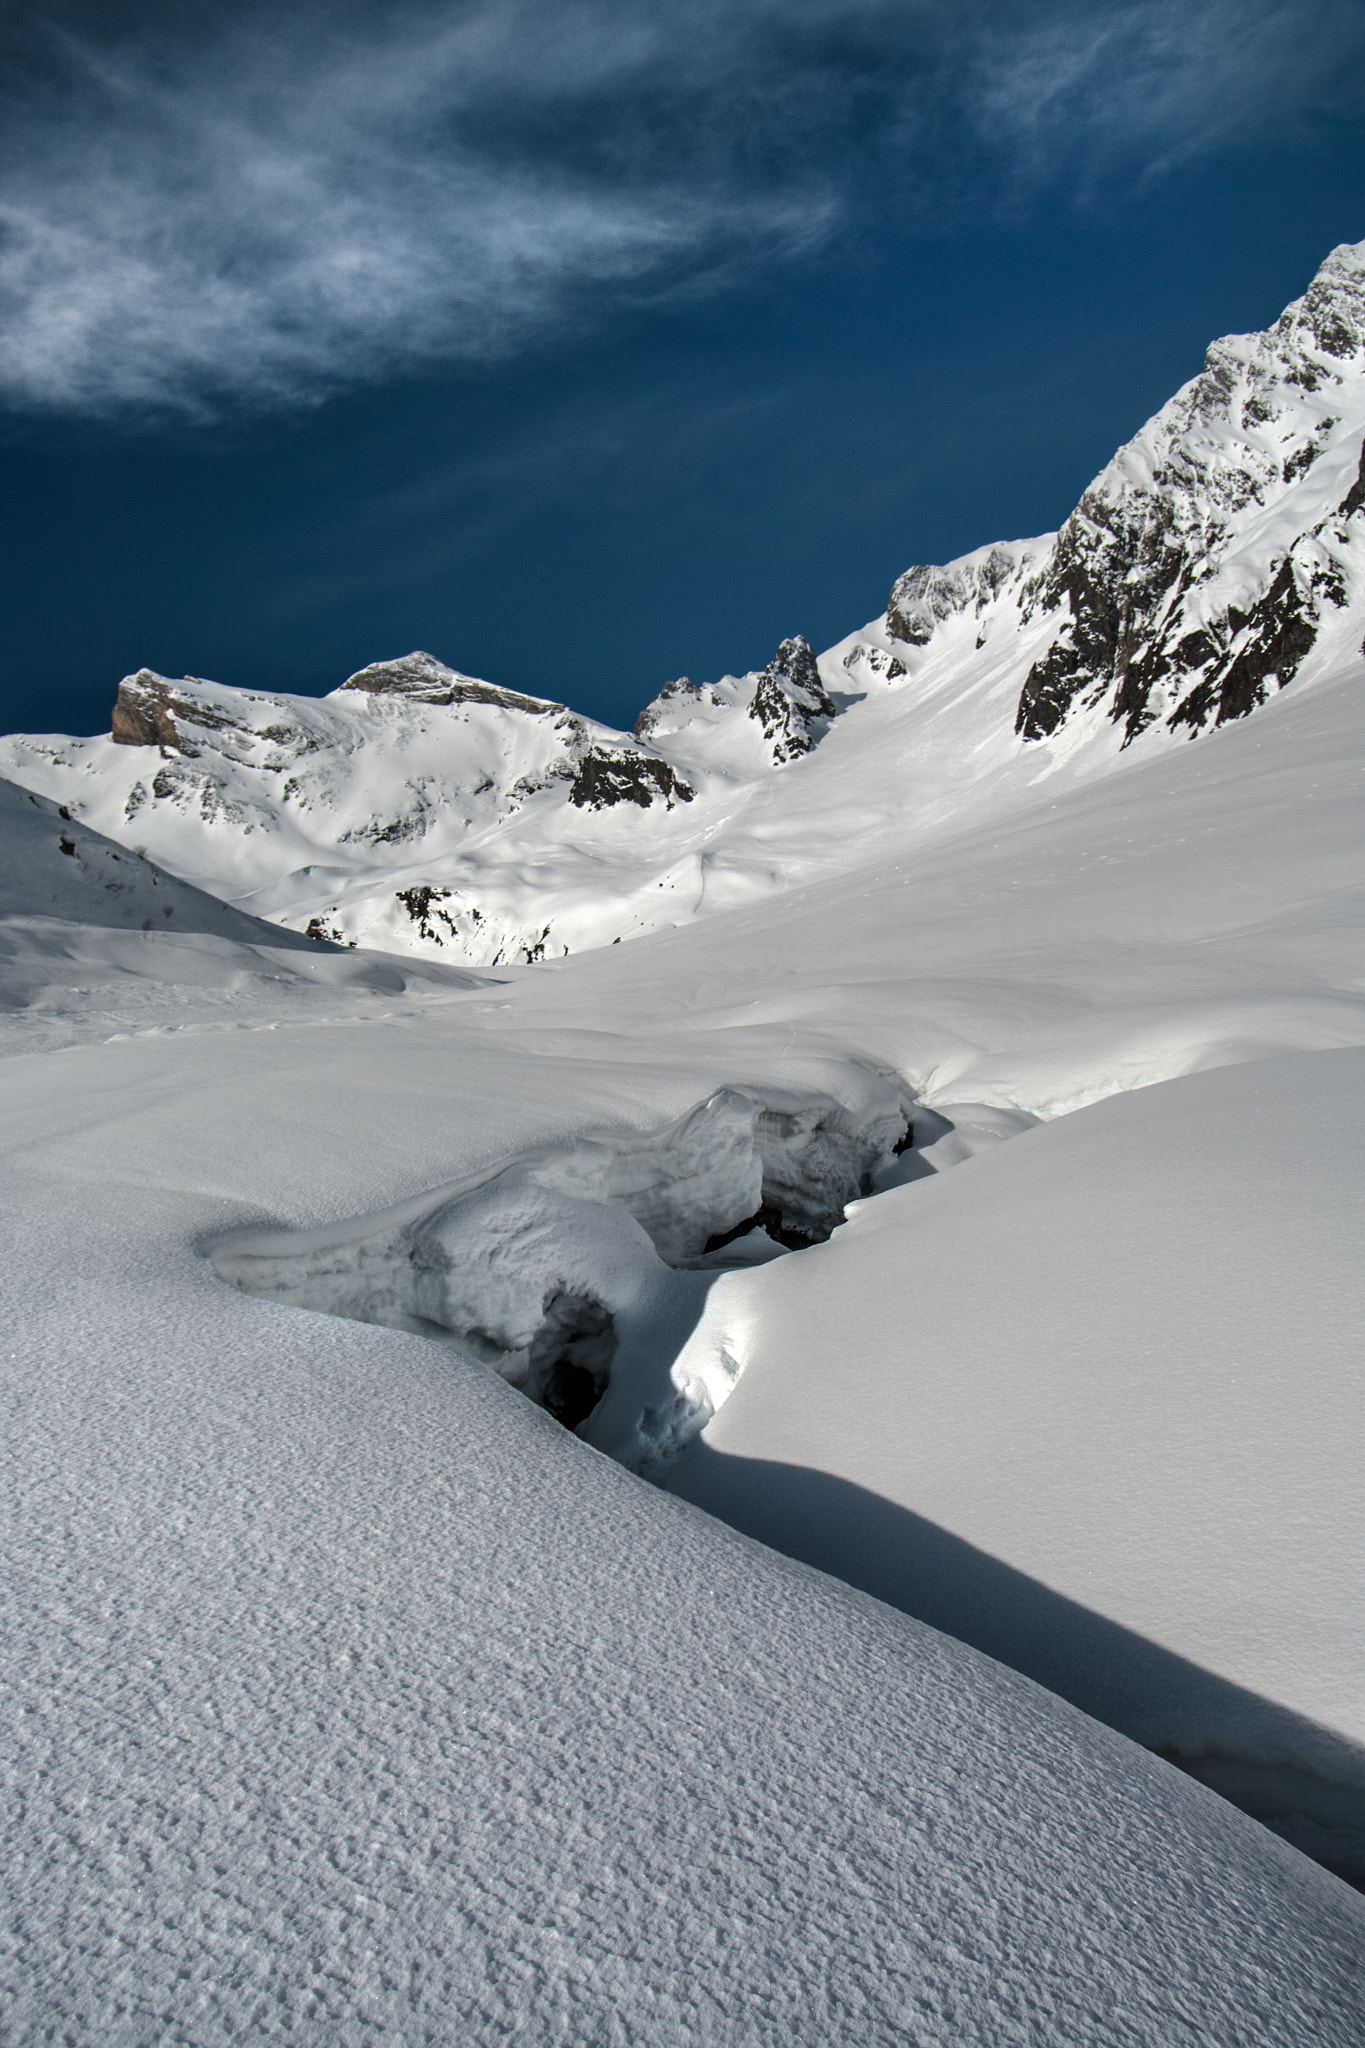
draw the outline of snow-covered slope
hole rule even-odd
[[[684,1107],[718,1054],[704,1042],[679,1061],[613,1038],[603,1008],[595,1044],[434,1020],[139,1039],[0,1066],[6,1349],[0,1382],[6,1612],[3,1993],[6,2037],[17,2042],[358,2042],[830,2044],[1134,2044],[1134,2048],[1349,2048],[1360,2036],[1365,1901],[1188,1778],[973,1650],[736,1534],[604,1460],[454,1346],[267,1302],[223,1286],[203,1252],[234,1225],[305,1223],[388,1200],[590,1124],[655,1121]]]
[[[1034,1130],[961,1166],[865,1201],[831,1241],[794,1260],[728,1278],[677,1370],[700,1376],[712,1351],[730,1360],[735,1391],[667,1478],[672,1488],[741,1527],[976,1644],[1269,1815],[1296,1815],[1290,1834],[1365,1878],[1365,1622],[1358,1599],[1365,1533],[1359,1331],[1365,1323],[1365,1177],[1365,1049],[1245,1062],[1121,1096]]]
[[[456,967],[322,944],[244,914],[75,822],[65,808],[0,779],[0,1048],[7,1052],[47,1049],[144,1030],[219,1029],[295,1017],[344,1019],[380,1014],[394,997],[441,1004],[487,980]]]
[[[1281,689],[1309,689],[1357,655],[1365,637],[1365,243],[1333,251],[1307,291],[1267,333],[1216,341],[1201,372],[1114,457],[1057,535],[985,547],[949,565],[914,567],[896,582],[885,614],[816,660],[800,637],[785,641],[764,671],[711,684],[669,683],[626,736],[555,704],[477,682],[421,654],[369,667],[320,702],[140,674],[124,681],[107,738],[15,737],[0,744],[0,770],[192,882],[289,928],[482,965],[540,961],[684,923],[984,819],[1003,816],[1248,715]]]
[[[0,840],[5,854],[0,866],[0,920],[43,917],[113,929],[205,933],[240,943],[267,943],[286,951],[307,950],[299,936],[233,910],[217,896],[189,886],[147,859],[134,856],[73,818],[69,810],[0,778]]]

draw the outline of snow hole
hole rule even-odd
[[[732,1389],[740,1367],[722,1345],[684,1347],[700,1321],[708,1291],[721,1275],[824,1240],[844,1218],[846,1205],[884,1185],[899,1166],[911,1133],[898,1091],[859,1117],[834,1101],[724,1088],[660,1131],[592,1134],[522,1154],[495,1172],[421,1195],[393,1210],[314,1230],[235,1233],[212,1252],[216,1272],[243,1291],[287,1304],[422,1334],[457,1346],[486,1364],[570,1429],[645,1477],[657,1474],[708,1421]]]

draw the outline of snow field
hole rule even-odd
[[[732,1276],[688,1348],[722,1348],[741,1368],[733,1397],[666,1477],[668,1486],[738,1526],[978,1645],[1155,1749],[1180,1755],[1258,1811],[1311,1821],[1318,1853],[1365,1876],[1365,1635],[1357,1596],[1365,1534],[1357,1477],[1365,1456],[1359,1395],[1365,1288],[1356,1251],[1364,1226],[1365,1052],[1356,1049],[1246,1063],[1115,1098],[1035,1130],[956,1169],[855,1205],[848,1227],[780,1269]]]
[[[1359,1374],[1365,895],[1361,880],[1359,380],[1362,252],[1342,251],[1271,334],[1228,343],[1101,476],[1067,530],[901,578],[889,616],[828,655],[803,715],[772,672],[655,700],[657,745],[697,788],[630,764],[627,738],[413,658],[320,704],[144,679],[123,710],[143,742],[9,740],[3,758],[54,802],[0,787],[0,1151],[5,1789],[0,2024],[22,2044],[549,2042],[1352,2046],[1362,2038],[1362,1899],[1290,1847],[1357,1874],[1365,1865]],[[1031,584],[1070,550],[1102,589],[1133,591],[1154,637],[1200,629],[1151,687],[1155,721],[1120,755],[1111,656],[1081,580],[1043,606]],[[320,905],[359,934],[499,966],[489,974],[298,942],[132,856],[134,833],[177,872],[301,922]],[[1267,698],[1252,718],[1188,745],[1165,723],[1195,666]],[[1050,661],[1061,723],[1026,746],[1013,730],[1023,677]],[[785,737],[748,716],[764,689]]]
[[[7,1350],[0,1438],[6,1521],[6,1905],[0,1978],[10,2039],[100,2044],[251,2041],[846,2042],[1347,2044],[1359,2036],[1361,1900],[1198,1786],[987,1658],[640,1485],[471,1360],[411,1334],[293,1310],[223,1286],[203,1253],[231,1227],[338,1215],[354,1204],[357,1157],[379,1201],[479,1166],[559,1119],[564,1134],[644,1085],[610,1063],[457,1040],[429,1019],[418,1025],[143,1039],[0,1067]]]

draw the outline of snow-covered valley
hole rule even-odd
[[[1209,366],[1104,473],[1062,533],[900,579],[886,615],[818,660],[793,639],[762,674],[662,694],[630,737],[430,664],[388,664],[319,702],[138,678],[108,739],[8,739],[0,763],[0,1148],[5,1156],[6,1860],[0,1993],[15,2041],[533,2042],[1355,2044],[1364,2024],[1365,1763],[1360,1366],[1365,987],[1362,249],[1339,251],[1277,329],[1211,350]]]

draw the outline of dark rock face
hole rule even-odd
[[[1285,561],[1269,590],[1246,615],[1230,607],[1226,623],[1229,639],[1241,644],[1216,656],[1202,680],[1183,698],[1168,722],[1174,727],[1183,724],[1196,731],[1212,719],[1215,724],[1246,715],[1267,698],[1269,681],[1281,687],[1290,680],[1316,639],[1316,610],[1298,589],[1290,559]]]
[[[695,792],[667,763],[656,757],[632,753],[613,754],[594,748],[581,756],[570,788],[569,799],[578,808],[600,809],[627,802],[646,808],[661,800],[670,808],[674,802],[691,802]]]
[[[1304,398],[1349,389],[1341,366],[1365,353],[1365,264],[1360,251],[1334,251],[1304,295],[1265,336],[1233,337],[1210,346],[1202,372],[1099,477],[1060,531],[1050,562],[1023,594],[1023,619],[1054,612],[1062,619],[1057,636],[1024,680],[1015,728],[1027,740],[1045,739],[1077,706],[1094,706],[1110,694],[1109,716],[1123,727],[1125,745],[1157,719],[1193,731],[1245,715],[1291,679],[1316,641],[1324,607],[1346,603],[1340,524],[1365,508],[1365,451],[1358,479],[1338,507],[1306,506],[1302,525],[1261,559],[1261,587],[1249,601],[1212,606],[1202,591],[1252,521],[1310,473],[1341,421]]]
[[[1362,444],[1359,473],[1339,509],[1342,517],[1349,518],[1365,506],[1365,444]]]
[[[748,715],[761,725],[765,737],[772,745],[774,762],[779,764],[810,752],[821,735],[814,729],[816,720],[833,720],[837,710],[821,683],[815,655],[803,636],[785,639],[765,669],[759,675]]]
[[[1108,715],[1123,726],[1125,746],[1165,711],[1168,725],[1195,731],[1246,715],[1266,699],[1268,682],[1284,687],[1316,642],[1324,601],[1338,607],[1346,602],[1341,574],[1321,545],[1328,522],[1320,521],[1299,538],[1290,554],[1270,563],[1265,589],[1247,609],[1232,605],[1194,626],[1185,599],[1209,571],[1205,559],[1172,538],[1170,509],[1159,507],[1146,533],[1137,538],[1094,516],[1099,509],[1086,500],[1062,530],[1049,576],[1032,593],[1032,608],[1066,612],[1065,622],[1050,649],[1028,672],[1018,706],[1016,729],[1026,741],[1048,737],[1078,704],[1094,705],[1112,690]],[[1365,491],[1356,484],[1336,517],[1350,516],[1365,503]],[[1168,691],[1180,693],[1172,710]]]
[[[1003,649],[1026,637],[1031,655],[1017,700],[1016,731],[1027,743],[1045,740],[1080,712],[1099,710],[1120,728],[1125,747],[1156,722],[1193,733],[1246,714],[1295,675],[1332,617],[1359,589],[1359,534],[1346,525],[1365,513],[1365,459],[1344,498],[1339,494],[1343,437],[1356,460],[1349,422],[1365,413],[1365,249],[1365,244],[1333,251],[1304,295],[1266,333],[1224,338],[1210,346],[1201,372],[1128,443],[1092,483],[1055,538],[983,550],[949,565],[912,567],[891,588],[885,632],[908,649],[945,648],[940,629],[971,611],[982,619],[975,646],[998,628]],[[1330,487],[1314,490],[1316,467],[1327,459]]]
[[[463,702],[476,702],[539,715],[562,713],[564,706],[497,687],[451,670],[428,654],[418,651],[397,660],[372,664],[348,678],[341,688],[377,695],[391,695],[426,704],[447,706]]]
[[[457,936],[457,926],[454,919],[443,906],[452,894],[451,889],[430,885],[422,885],[395,892],[397,899],[404,906],[423,939],[439,944],[445,943],[445,937],[453,938]],[[445,935],[438,929],[438,925],[445,926]]]
[[[1170,650],[1157,625],[1171,615],[1174,601],[1190,578],[1190,567],[1169,507],[1158,500],[1142,507],[1142,517],[1133,523],[1125,503],[1114,505],[1092,490],[1061,529],[1049,567],[1028,592],[1025,618],[1039,611],[1063,614],[1066,620],[1051,648],[1029,671],[1021,695],[1015,729],[1026,739],[1040,739],[1054,732],[1078,699],[1091,702],[1113,687],[1112,717],[1125,721],[1127,739],[1142,729],[1151,688],[1171,667]]]

